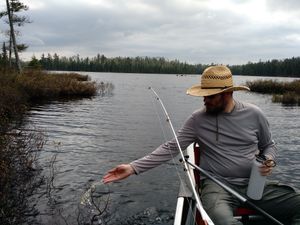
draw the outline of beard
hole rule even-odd
[[[213,107],[207,106],[206,107],[206,113],[213,115],[219,114],[220,113],[224,111],[225,107],[223,104],[222,105]]]
[[[206,109],[206,111],[208,114],[215,115],[220,113],[224,111],[226,107],[226,102],[223,96],[222,96],[220,100],[217,102],[211,104],[207,104],[205,105]]]

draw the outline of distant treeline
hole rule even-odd
[[[48,53],[46,57],[43,53],[40,59],[33,57],[31,61],[28,65],[34,67],[38,66],[48,70],[73,71],[109,72],[138,73],[154,73],[177,74],[200,74],[208,65],[206,64],[189,64],[185,62],[181,62],[178,60],[169,60],[162,57],[119,57],[109,58],[99,54],[95,57],[91,58],[87,57],[82,59],[79,55],[70,57],[58,56],[56,53],[52,55]],[[270,61],[254,63],[250,62],[243,65],[228,65],[231,69],[233,74],[238,75],[269,76],[281,76],[300,77],[300,57],[294,57],[289,59],[279,60],[274,59]],[[213,63],[209,65],[215,65]]]
[[[254,63],[250,62],[244,65],[236,65],[230,66],[231,70],[232,70],[233,74],[240,75],[245,75],[266,76],[283,76],[296,77],[300,77],[300,57],[291,57],[293,58],[289,58],[282,60],[278,60],[274,59],[270,61]]]
[[[194,74],[202,72],[206,65],[193,65],[186,63],[179,62],[179,60],[168,60],[162,57],[119,57],[109,58],[99,54],[95,57],[91,58],[87,57],[82,59],[79,55],[70,57],[66,57],[64,56],[60,57],[56,54],[52,55],[48,54],[46,58],[43,54],[39,60],[34,57],[29,64],[29,66],[35,66],[39,63],[43,69],[50,70],[73,71],[80,71],[103,72],[112,72],[135,73],[154,73],[177,74]]]

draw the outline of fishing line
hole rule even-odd
[[[151,101],[155,109],[156,115],[158,119],[160,124],[160,128],[161,128],[163,135],[165,143],[166,142],[168,141],[167,137],[166,132],[163,125],[162,120],[159,114],[158,107],[157,109],[157,104],[155,104],[153,100]],[[168,145],[169,154],[172,156],[172,160],[173,164],[175,167],[177,176],[179,177],[180,181],[184,181],[183,180],[181,177],[179,170],[177,166],[178,165],[175,160],[175,158],[170,149],[170,146]]]
[[[165,129],[163,123],[162,119],[159,113],[158,107],[157,103],[156,105],[154,101],[151,97],[152,100],[151,101],[153,106],[155,110],[155,113],[159,122],[160,126],[161,129],[163,134],[164,140],[166,143],[169,139],[167,137]],[[180,182],[184,182],[181,174],[178,167],[178,162],[176,162],[174,155],[171,151],[169,144],[168,147],[169,153],[172,157],[172,164],[174,165],[176,172],[176,173],[180,181]]]
[[[198,193],[195,186],[194,185],[192,176],[190,173],[189,167],[186,161],[175,131],[172,122],[166,109],[162,101],[159,96],[152,87],[149,87],[149,91],[150,89],[154,94],[159,102],[164,113],[167,121],[170,126],[172,132],[176,142],[184,167],[184,171],[185,171],[188,177],[189,183],[190,183],[193,194],[196,201],[196,206],[198,209],[204,222],[207,224],[212,225],[214,224],[205,211],[202,204]],[[171,155],[174,163],[175,163],[175,161],[172,153],[170,149],[169,150]],[[181,177],[179,175],[179,179],[182,181]],[[176,165],[176,167],[175,166],[177,172],[178,170]],[[169,145],[168,148],[170,148]]]
[[[169,139],[167,137],[165,129],[165,125],[164,127],[163,122],[168,122],[168,119],[167,121],[162,119],[159,112],[160,110],[157,108],[160,107],[156,104],[155,103],[153,98],[151,98],[151,100],[154,110],[155,108],[155,113],[159,122],[160,126],[161,129],[163,134],[164,140],[166,143]],[[172,163],[175,168],[177,176],[182,184],[186,183],[182,177],[182,175],[179,170],[178,162],[176,162],[175,158],[170,149],[170,147],[168,144],[168,151],[172,158]],[[188,211],[192,212],[194,218],[196,218],[196,211],[191,207],[193,207],[191,203],[192,202],[189,198],[188,201],[188,205],[190,210]],[[184,191],[182,192],[188,192],[189,194],[188,187],[184,185],[183,185],[181,187]],[[198,223],[195,219],[195,224],[198,225]],[[157,101],[157,98],[156,99]]]

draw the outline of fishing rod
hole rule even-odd
[[[163,110],[171,129],[174,136],[183,162],[184,168],[185,172],[186,171],[195,199],[196,199],[197,207],[201,215],[204,222],[209,225],[214,225],[214,224],[204,209],[199,196],[197,192],[196,188],[194,185],[193,179],[191,174],[186,160],[185,161],[185,157],[181,148],[175,131],[171,120],[167,111],[162,101],[158,95],[152,87],[149,87],[149,89],[153,92],[160,104]]]
[[[187,160],[183,153],[174,128],[172,122],[166,109],[162,101],[159,96],[152,87],[148,88],[153,92],[160,104],[163,110],[171,129],[173,134],[181,156],[181,160],[184,166],[184,168],[187,174],[194,196],[196,200],[197,206],[204,221],[209,223],[207,224],[214,224],[211,220],[208,215],[204,209],[199,196],[194,185],[193,179],[191,174],[189,170],[189,165],[191,166],[209,178],[217,184],[236,197],[245,204],[249,206],[269,219],[275,223],[279,225],[284,225],[279,221],[275,218],[273,217],[262,209],[257,206],[236,191],[231,188],[227,185],[223,183],[198,166],[193,164]]]
[[[265,211],[254,204],[245,197],[243,196],[233,189],[219,180],[217,179],[205,170],[198,166],[192,163],[185,159],[186,163],[192,166],[192,167],[200,172],[206,176],[220,186],[233,195],[239,199],[244,204],[249,206],[269,219],[275,223],[279,225],[285,225],[283,224],[275,218],[273,217]]]

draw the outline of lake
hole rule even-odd
[[[114,88],[108,92],[90,99],[84,99],[72,101],[56,101],[52,103],[33,107],[27,117],[29,127],[34,127],[45,133],[47,140],[43,150],[39,156],[39,162],[43,169],[43,174],[48,177],[54,175],[50,185],[46,183],[30,198],[32,202],[37,204],[38,214],[30,219],[32,224],[78,224],[82,208],[80,204],[81,197],[93,182],[100,181],[105,172],[120,163],[127,163],[152,151],[159,145],[172,137],[171,132],[160,107],[152,92],[147,88],[151,86],[159,94],[167,109],[176,130],[181,126],[190,113],[203,106],[203,99],[185,95],[186,89],[200,81],[198,75],[177,76],[173,75],[151,74],[97,73],[82,73],[89,75],[95,81],[113,84]],[[121,182],[111,184],[104,187],[109,189],[111,193],[106,215],[107,223],[97,222],[93,224],[147,224],[172,224],[179,185],[178,173],[183,176],[181,163],[177,159],[138,176],[133,176]],[[290,183],[299,188],[300,184],[300,107],[285,107],[280,104],[271,102],[271,96],[248,92],[234,92],[234,98],[256,104],[264,111],[270,123],[274,140],[278,147],[278,166],[270,178]],[[235,84],[242,84],[249,80],[263,79],[262,77],[240,76],[234,76]],[[279,78],[286,81],[291,78]]]

